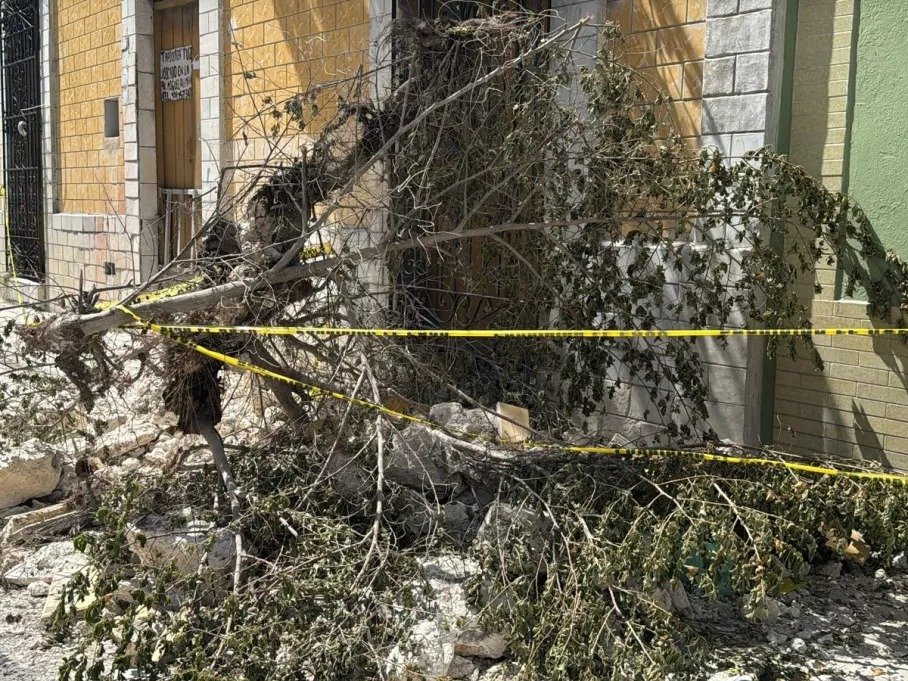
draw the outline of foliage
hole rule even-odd
[[[484,571],[473,580],[471,592],[487,626],[507,633],[510,647],[522,665],[523,678],[556,681],[582,679],[664,679],[669,671],[680,675],[702,669],[705,647],[696,630],[665,610],[656,590],[681,581],[690,593],[706,599],[732,595],[743,599],[743,611],[755,617],[766,611],[766,597],[783,593],[802,581],[812,559],[840,559],[852,530],[857,529],[882,560],[908,544],[908,489],[836,478],[802,478],[772,469],[741,470],[714,464],[695,464],[679,459],[638,462],[622,470],[590,460],[574,460],[520,472],[504,494],[510,503],[543,509],[553,524],[543,552],[525,551],[527,538],[516,537],[504,552],[496,545],[480,544],[476,554]]]

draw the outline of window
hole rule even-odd
[[[104,138],[117,138],[120,136],[119,127],[119,98],[104,99]]]

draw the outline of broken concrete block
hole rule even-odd
[[[500,442],[514,444],[526,441],[531,438],[529,413],[527,409],[501,402],[497,402],[496,411],[501,418],[498,419],[498,437]]]
[[[161,427],[147,421],[132,421],[121,425],[98,438],[94,444],[94,454],[103,458],[117,458],[144,447],[158,438],[161,432]]]
[[[37,439],[33,439],[0,455],[0,508],[12,508],[27,500],[48,495],[56,489],[61,477],[62,458],[56,450]]]
[[[64,590],[72,576],[65,577],[57,576],[50,584],[45,602],[40,617],[43,622],[47,623],[51,621],[56,613],[63,598]],[[89,593],[74,602],[76,614],[81,616],[98,598],[93,593]]]
[[[423,491],[432,491],[440,498],[446,498],[456,487],[459,482],[459,477],[449,472],[447,462],[451,455],[451,445],[428,428],[418,425],[411,425],[393,436],[391,450],[386,454],[385,465],[385,478],[411,488]]]
[[[36,582],[43,582],[49,584],[58,577],[67,579],[85,567],[88,563],[87,556],[75,550],[72,541],[60,541],[47,544],[26,555],[22,561],[11,568],[3,576],[4,580],[11,585],[20,586],[27,586]]]
[[[24,512],[11,516],[0,534],[0,542],[23,541],[43,533],[61,533],[79,524],[91,515],[87,510],[72,508],[68,502],[63,502],[38,509]]]
[[[130,548],[143,565],[164,569],[171,567],[183,575],[196,574],[207,552],[206,563],[212,570],[225,571],[233,567],[236,555],[236,534],[225,528],[217,528],[211,523],[193,520],[181,526],[175,526],[159,516],[147,516],[140,526],[130,525],[127,530],[127,538],[130,543]]]

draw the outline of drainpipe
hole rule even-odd
[[[799,0],[786,0],[785,7],[782,68],[778,107],[778,122],[775,147],[778,153],[789,155],[790,145],[794,62],[798,20]],[[773,440],[776,367],[777,363],[775,357],[764,356],[763,367],[760,418],[760,439],[763,445],[771,445]],[[780,254],[784,254],[784,237],[776,234],[770,246]]]

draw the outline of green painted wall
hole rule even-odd
[[[848,189],[867,213],[884,247],[895,250],[901,257],[908,258],[908,6],[901,0],[866,0],[859,3],[859,12],[854,91],[854,102],[849,159],[849,176]]]

